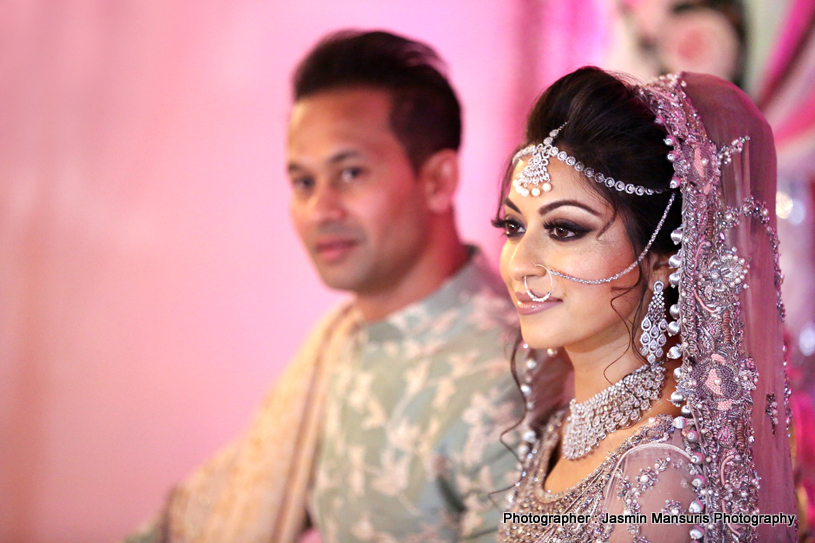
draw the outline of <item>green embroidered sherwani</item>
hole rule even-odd
[[[517,458],[501,443],[501,434],[519,420],[523,401],[510,372],[508,358],[517,318],[502,282],[487,270],[477,254],[470,263],[432,295],[377,323],[361,325],[350,340],[345,359],[339,362],[329,384],[323,432],[321,437],[309,511],[324,543],[376,542],[381,543],[495,541],[504,494],[490,494],[511,486],[518,479]]]

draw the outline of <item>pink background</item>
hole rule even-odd
[[[465,238],[480,244],[495,263],[501,238],[489,225],[505,161],[522,136],[522,118],[545,85],[569,70],[616,56],[611,43],[621,24],[611,11],[617,0],[297,0],[163,0],[152,2],[133,0],[0,1],[0,543],[113,541],[156,512],[168,488],[239,432],[318,316],[343,297],[322,287],[290,227],[284,157],[291,74],[296,63],[323,34],[344,27],[389,29],[431,43],[445,59],[464,107],[465,127],[458,219]],[[813,0],[745,0],[754,22],[750,87],[763,90],[773,74],[791,73],[764,111],[781,137],[780,163],[806,180],[815,176],[815,114],[799,115],[803,103],[811,114],[815,40],[810,40],[794,70],[775,70],[793,38],[774,41],[785,18],[794,21],[810,11]],[[811,269],[810,220],[789,236],[786,270]],[[788,290],[799,282],[787,281],[788,300],[812,300]]]
[[[524,49],[517,29],[529,22],[524,2],[409,0],[382,2],[165,0],[161,2],[69,0],[54,3],[10,1],[0,5],[0,399],[0,542],[86,542],[118,539],[158,510],[167,488],[240,431],[315,319],[342,297],[322,288],[294,235],[287,212],[289,190],[284,173],[285,128],[290,104],[289,78],[295,64],[323,33],[346,26],[390,29],[432,43],[451,66],[450,75],[464,105],[466,126],[458,217],[466,239],[480,243],[494,260],[500,238],[489,224],[505,159],[521,137],[520,121],[539,89],[541,74],[518,53]],[[560,65],[574,61],[571,49],[561,54]],[[582,54],[598,48],[589,40]]]

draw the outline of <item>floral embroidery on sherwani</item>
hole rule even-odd
[[[490,494],[510,487],[518,477],[516,457],[501,443],[501,434],[519,419],[523,400],[509,372],[510,332],[517,328],[515,312],[502,286],[476,258],[434,294],[380,322],[362,326],[351,342],[355,346],[338,365],[331,383],[310,506],[312,519],[325,543],[364,541],[387,543],[474,541],[494,541],[500,520],[502,494]]]

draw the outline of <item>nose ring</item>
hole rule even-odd
[[[527,295],[531,298],[530,299],[536,302],[544,302],[548,300],[552,295],[553,283],[552,275],[545,266],[537,265],[547,270],[547,275],[550,280],[550,288],[546,295],[541,297],[534,294],[530,289],[528,285],[527,280],[528,276],[524,276],[523,280]]]

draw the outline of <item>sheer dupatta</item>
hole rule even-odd
[[[678,308],[682,343],[673,355],[682,357],[682,366],[677,370],[678,388],[672,399],[684,407],[673,425],[681,429],[687,450],[691,453],[692,483],[697,495],[690,512],[708,513],[711,522],[692,527],[690,537],[707,541],[796,541],[796,525],[750,524],[768,518],[740,517],[717,521],[714,514],[796,514],[788,434],[789,410],[782,337],[783,307],[780,296],[781,275],[778,265],[775,206],[776,162],[772,131],[752,101],[740,89],[718,78],[697,74],[662,77],[642,87],[643,96],[677,141],[673,155],[675,174],[683,196],[682,227],[673,237],[680,245],[680,266],[670,279],[680,292]]]

